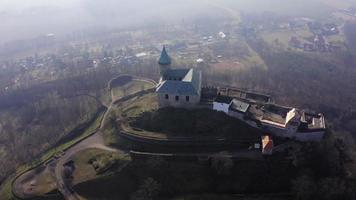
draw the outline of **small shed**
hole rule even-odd
[[[237,118],[241,120],[243,120],[244,117],[250,106],[250,104],[239,100],[237,99],[233,99],[231,104],[229,108],[229,112],[228,114],[233,117]]]
[[[214,100],[213,105],[213,110],[218,111],[224,112],[224,113],[228,114],[229,110],[230,105],[231,106],[233,99],[233,98],[226,96],[222,96],[220,95]]]
[[[272,138],[270,136],[266,135],[264,136],[262,136],[262,154],[265,155],[272,155],[273,153],[274,144]]]

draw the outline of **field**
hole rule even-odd
[[[355,37],[356,31],[356,23],[354,22],[349,22],[345,24],[345,34],[349,45],[352,51],[356,53],[356,41]]]
[[[112,97],[113,95],[114,99],[118,99],[125,96],[136,93],[137,92],[149,89],[153,87],[152,83],[147,82],[143,81],[135,80],[133,80],[129,82],[124,82],[119,84],[115,84],[112,88]]]
[[[173,198],[169,200],[292,200],[295,198],[289,195],[241,195],[235,194],[237,195],[225,194],[227,195],[219,194],[221,195],[213,194],[202,194],[198,195],[189,195]]]
[[[297,36],[293,34],[294,33],[288,30],[284,30],[282,31],[278,31],[267,33],[263,33],[262,35],[265,41],[269,43],[270,44],[274,44],[278,43],[283,45],[283,47],[288,47],[289,45],[289,41],[292,36]]]
[[[140,196],[145,200],[143,191],[151,191],[155,199],[178,199],[173,197],[180,194],[197,194],[196,197],[208,192],[215,193],[240,193],[259,192],[263,193],[267,190],[275,192],[286,192],[288,187],[288,180],[294,170],[290,168],[284,163],[273,161],[269,164],[273,164],[274,168],[268,168],[265,162],[257,161],[233,161],[225,160],[220,162],[232,162],[233,164],[225,168],[219,165],[215,165],[220,161],[214,161],[200,162],[196,160],[178,160],[170,159],[169,161],[164,158],[156,157],[149,157],[144,159],[136,158],[120,172],[115,174],[79,184],[75,186],[75,190],[84,197],[88,199],[129,199],[129,197]],[[95,187],[95,191],[91,190]]]
[[[122,104],[122,115],[126,118],[133,118],[137,117],[143,113],[155,110],[158,108],[157,98],[156,94],[152,93],[137,97],[131,100],[127,101]]]
[[[26,192],[26,195],[37,196],[42,196],[53,191],[57,189],[56,181],[51,172],[49,168],[45,166],[40,166],[42,167],[39,167],[34,170],[30,171],[20,178],[16,180],[17,184],[16,185],[15,190],[21,190]]]
[[[223,60],[218,63],[214,64],[212,64],[212,69],[215,71],[222,72],[228,70],[240,70],[244,68],[244,65],[237,61],[227,60]]]
[[[114,152],[109,152],[104,150],[96,149],[87,149],[79,152],[70,159],[73,160],[75,164],[75,170],[73,174],[74,180],[72,181],[76,184],[90,180],[95,179],[101,176],[110,169],[111,172],[130,161],[130,157],[126,154],[120,151]]]
[[[201,139],[209,137],[216,138],[228,138],[232,140],[241,140],[245,141],[258,142],[261,135],[260,132],[239,121],[224,114],[206,109],[196,110],[189,110],[173,108],[163,108],[155,111],[146,112],[135,118],[129,119],[131,126],[143,129],[148,131],[155,132],[166,135],[166,137],[191,137],[197,139],[201,138]]]
[[[52,148],[45,152],[40,158],[36,159],[31,162],[16,168],[16,172],[15,175],[8,178],[5,182],[3,187],[1,187],[0,194],[0,199],[9,199],[12,197],[11,188],[11,184],[13,180],[14,176],[21,174],[27,170],[47,161],[57,154],[68,148],[72,145],[91,134],[99,127],[104,113],[100,113],[90,126],[86,128],[79,134],[77,138],[66,142],[59,145],[55,148]],[[42,170],[36,173],[38,177],[36,177],[37,183],[36,190],[36,194],[42,195],[55,189],[51,178],[48,173],[48,168],[44,169],[46,170]]]
[[[336,8],[330,6],[326,4],[320,3],[320,1],[299,0],[290,1],[276,0],[262,1],[258,0],[240,1],[233,1],[231,0],[226,2],[223,6],[230,9],[234,9],[247,12],[256,12],[254,13],[263,12],[271,12],[282,15],[289,15],[299,17],[308,17],[320,19],[325,19],[330,15],[331,11]]]

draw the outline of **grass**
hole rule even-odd
[[[120,145],[120,140],[117,134],[116,120],[116,116],[122,116],[125,120],[121,123],[121,128],[134,134],[154,137],[158,137],[163,139],[169,137],[226,137],[241,140],[259,140],[260,133],[237,120],[227,116],[227,115],[208,110],[195,110],[191,111],[182,109],[167,108],[158,110],[157,97],[153,92],[145,95],[128,100],[122,103],[115,108],[112,116],[111,123],[108,123],[104,132],[105,145],[112,146]]]
[[[122,115],[127,118],[132,118],[137,117],[143,113],[149,111],[156,110],[158,107],[156,94],[152,93],[151,93],[135,99],[134,100],[125,102],[122,106]]]
[[[190,110],[175,108],[163,108],[161,109],[144,113],[135,118],[128,118],[131,126],[140,128],[146,131],[157,132],[165,135],[168,137],[204,137],[202,138],[211,137],[215,138],[218,137],[242,140],[258,141],[261,133],[255,129],[234,118],[228,116],[221,112],[216,112],[208,109]]]
[[[296,30],[295,34],[296,32],[296,36],[297,35],[300,37],[305,38],[303,39],[314,37],[314,34],[313,33],[309,31],[308,27],[305,26],[303,29]]]
[[[157,98],[156,94],[152,93],[145,95],[128,100],[120,104],[111,111],[111,116],[106,119],[108,120],[104,123],[105,129],[103,133],[104,140],[106,145],[109,146],[116,146],[119,142],[120,144],[119,138],[117,134],[116,119],[117,116],[125,116],[125,118],[133,118],[138,116],[147,111],[151,111],[155,109],[158,107],[156,99]]]
[[[291,200],[295,198],[291,197],[287,197],[285,196],[279,197],[272,197],[274,196],[269,197],[265,197],[262,195],[237,195],[225,194],[227,195],[222,194],[218,195],[219,194],[200,194],[198,195],[187,195],[174,198],[170,199],[173,200],[269,200],[273,199],[274,200]]]
[[[12,182],[14,179],[14,177],[9,177],[11,178],[6,179],[4,183],[3,183],[1,188],[0,191],[0,199],[3,200],[8,200],[13,199],[13,198],[11,190],[12,186]]]
[[[144,96],[128,100],[117,106],[113,106],[112,110],[108,111],[110,115],[104,123],[105,129],[103,133],[105,144],[109,146],[115,145],[119,142],[117,135],[117,128],[114,126],[117,115],[121,115],[124,110],[125,114],[136,115],[145,111],[153,104],[157,106],[155,94],[151,94],[149,95],[144,95]],[[113,87],[112,91],[115,99],[119,99],[122,97],[139,92],[143,90],[152,89],[150,88],[154,87],[152,83],[150,83],[143,81],[135,80],[131,80],[133,81],[126,82],[117,86]]]
[[[74,183],[76,184],[97,178],[101,176],[103,172],[111,167],[115,164],[123,164],[130,161],[130,157],[126,153],[120,152],[109,152],[104,150],[94,149],[87,149],[79,152],[72,157],[72,159],[75,163],[76,169],[73,175],[74,179]],[[96,170],[94,166],[98,168]]]
[[[281,30],[279,31],[275,31],[262,34],[263,39],[270,44],[276,44],[275,41],[278,40],[278,44],[280,44],[285,48],[289,46],[289,41],[292,36],[297,36],[292,31],[286,30]],[[305,34],[304,32],[303,34]]]
[[[119,140],[119,138],[117,134],[117,127],[113,124],[116,122],[111,122],[110,125],[107,126],[103,132],[103,136],[105,145],[110,146],[115,146],[115,144],[118,144]]]
[[[328,5],[322,4],[318,1],[298,0],[291,1],[275,0],[264,1],[256,0],[251,0],[247,1],[230,1],[224,4],[230,8],[244,11],[257,13],[270,12],[281,15],[286,15],[296,17],[307,17],[319,19],[325,19],[330,16],[330,12],[334,9]]]
[[[11,190],[11,185],[14,179],[19,175],[49,160],[55,155],[69,148],[76,143],[80,141],[91,134],[92,133],[98,128],[100,127],[100,124],[104,114],[104,112],[102,112],[91,125],[87,128],[85,130],[80,136],[75,139],[65,143],[61,145],[56,148],[53,148],[49,150],[43,155],[38,159],[37,159],[30,163],[26,164],[23,165],[17,168],[14,176],[10,178],[7,179],[1,188],[0,193],[0,199],[9,199],[13,198]]]
[[[112,91],[115,100],[125,96],[133,94],[140,91],[149,89],[154,87],[152,83],[145,82],[143,81],[134,80],[122,86],[114,87],[113,86]]]
[[[53,177],[51,173],[47,167],[41,167],[36,169],[36,172],[34,176],[31,180],[35,186],[36,187],[32,187],[32,193],[38,195],[36,196],[41,196],[51,192],[52,191],[56,190],[57,187],[55,178]],[[28,185],[30,181],[28,180],[26,181],[24,181],[24,185]]]
[[[343,35],[339,34],[338,35],[334,35],[330,36],[327,37],[327,41],[331,42],[340,43],[338,44],[343,44],[347,41],[345,41],[345,37]]]
[[[99,92],[101,92],[100,99],[101,103],[102,101],[104,105],[109,105],[111,101],[112,101],[110,92],[106,89],[103,89]]]
[[[0,161],[4,156],[5,158],[6,152],[4,147],[0,147]]]
[[[135,159],[121,171],[112,175],[103,177],[76,185],[74,190],[88,199],[130,199],[129,197],[137,191],[139,185],[149,178],[155,180],[160,186],[158,197],[153,199],[176,199],[174,200],[186,199],[182,197],[174,198],[175,196],[183,194],[193,194],[216,193],[222,194],[241,193],[250,193],[254,194],[272,192],[270,193],[288,192],[288,184],[292,174],[296,172],[278,161],[272,161],[268,164],[263,161],[234,161],[227,175],[220,175],[214,167],[209,164],[191,160],[177,160],[173,159],[167,160],[163,158],[150,157],[146,158],[139,158]],[[188,195],[185,197],[192,200],[199,199],[220,199],[225,199],[218,195]],[[271,164],[274,168],[267,167]],[[280,198],[284,200],[289,198]],[[94,192],[91,188],[95,188]]]
[[[254,51],[246,42],[246,46],[247,46],[250,53],[250,55],[246,57],[243,58],[242,63],[246,66],[251,66],[253,67],[258,66],[264,68],[262,69],[267,69],[267,66],[264,61],[256,51]]]

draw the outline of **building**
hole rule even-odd
[[[237,99],[233,99],[231,105],[229,109],[228,115],[232,117],[234,117],[241,120],[244,120],[244,116],[245,117],[248,110],[250,106],[250,104],[243,101],[241,101]]]
[[[181,107],[188,108],[193,107],[199,104],[201,98],[202,76],[201,71],[194,69],[170,69],[171,61],[170,57],[167,53],[165,48],[163,48],[160,58],[158,62],[161,68],[161,77],[159,82],[156,88],[156,92],[158,95],[158,99],[159,107],[166,107],[170,106],[175,107]]]
[[[274,144],[273,141],[270,136],[266,135],[267,136],[262,136],[262,154],[265,155],[272,155],[273,153]]]
[[[219,95],[214,101],[213,104],[213,110],[226,113],[228,115],[232,117],[239,118],[237,119],[243,120],[244,116],[245,116],[250,104],[247,103],[237,99],[231,98],[233,97]]]
[[[313,114],[293,108],[282,107],[282,106],[271,104],[263,104],[263,105],[254,103],[247,100],[241,100],[227,96],[223,96],[219,95],[213,102],[213,110],[223,112],[230,116],[245,122],[251,126],[271,133],[272,135],[285,138],[292,138],[301,141],[320,141],[324,136],[326,127],[324,117],[322,114]]]
[[[158,63],[160,67],[160,75],[162,76],[165,72],[166,70],[170,69],[170,64],[171,66],[172,61],[166,50],[165,46],[163,46],[163,47],[160,58],[159,57]]]
[[[220,95],[214,100],[213,105],[213,110],[220,112],[223,112],[227,114],[229,113],[229,109],[232,103],[233,98],[226,96],[220,96]]]
[[[167,52],[164,46],[158,62],[161,70],[161,75],[160,80],[156,87],[156,91],[158,98],[158,104],[160,108],[165,107],[196,108],[203,105],[205,100],[213,96],[213,110],[221,112],[240,120],[253,127],[269,133],[274,136],[293,139],[300,141],[320,141],[324,137],[326,126],[323,114],[314,114],[293,108],[285,107],[271,103],[270,97],[265,95],[243,91],[236,89],[225,88],[219,91],[217,89],[213,90],[212,94],[204,92],[202,99],[202,74],[200,70],[191,68],[181,69],[171,69],[171,65],[172,61]],[[264,138],[266,142],[265,154],[273,153],[267,147],[273,146],[273,141],[268,138]]]

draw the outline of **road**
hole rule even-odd
[[[108,151],[113,152],[117,152],[121,150],[108,147],[105,144],[102,131],[104,127],[104,124],[112,109],[114,104],[123,101],[127,100],[129,98],[134,97],[134,95],[115,99],[112,93],[111,89],[111,85],[112,81],[126,75],[121,75],[114,78],[109,81],[107,86],[109,91],[111,95],[111,101],[108,106],[103,102],[99,102],[107,108],[101,121],[98,131],[94,133],[90,136],[66,150],[62,155],[54,157],[48,163],[44,163],[40,165],[36,168],[32,170],[26,172],[20,176],[14,181],[12,190],[15,195],[21,199],[32,198],[34,197],[32,187],[30,182],[36,177],[39,169],[44,169],[49,171],[51,176],[53,176],[55,180],[55,183],[59,191],[63,196],[67,200],[78,200],[82,199],[72,188],[72,181],[65,178],[66,177],[64,173],[65,169],[65,164],[70,160],[72,156],[81,151],[87,149],[94,148]],[[154,81],[149,79],[133,76],[132,80],[152,83],[153,86],[157,83]],[[101,100],[95,98],[99,101]]]
[[[115,99],[113,93],[111,89],[111,85],[112,81],[116,79],[126,75],[121,75],[114,78],[109,81],[107,86],[109,91],[111,95],[111,103],[108,105],[106,105],[107,109],[101,121],[99,130],[91,136],[87,138],[79,143],[73,146],[65,152],[66,153],[56,161],[55,174],[58,189],[66,200],[79,200],[82,198],[72,189],[71,182],[65,179],[64,173],[65,165],[70,159],[74,155],[80,151],[91,148],[95,148],[113,152],[117,152],[120,150],[106,146],[103,137],[102,131],[105,124],[104,124],[114,104],[118,102],[121,98]],[[142,81],[151,83],[154,85],[156,82],[152,80],[144,78],[137,77],[133,77],[133,80],[138,81]]]
[[[56,184],[59,191],[63,196],[67,200],[79,200],[83,199],[72,189],[72,180],[66,178],[64,171],[65,171],[66,165],[73,155],[83,150],[91,148],[95,148],[112,152],[117,152],[121,150],[116,149],[106,146],[104,140],[102,131],[104,127],[106,120],[110,113],[114,105],[116,104],[134,97],[140,92],[134,94],[119,98],[115,99],[111,91],[111,82],[120,76],[110,80],[108,84],[108,88],[111,95],[111,101],[109,105],[105,105],[107,109],[101,121],[98,131],[93,134],[65,151],[60,157],[54,159],[45,165],[38,166],[40,167],[47,167],[55,179]],[[256,159],[260,159],[260,153],[248,151],[249,152],[236,152],[232,154],[228,155],[215,155],[213,156],[223,157],[227,156],[236,157],[253,157]],[[189,154],[164,154],[165,156],[192,157],[190,156],[206,157],[212,155],[208,153],[202,154],[187,153]],[[148,82],[154,85],[157,84],[153,80],[135,77],[131,80]],[[13,190],[17,192],[24,188],[20,183],[13,186],[20,189]],[[130,152],[133,153],[143,155],[150,155],[154,153],[136,152]],[[26,197],[25,192],[21,191],[24,196]]]

